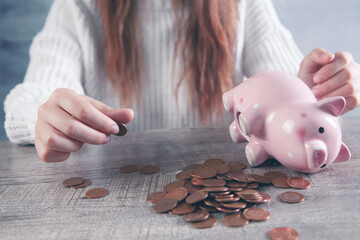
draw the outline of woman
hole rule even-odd
[[[81,0],[67,1],[55,0],[43,30],[34,39],[30,53],[31,60],[23,83],[15,87],[6,98],[5,105],[6,118],[5,127],[9,138],[12,142],[21,144],[34,143],[41,159],[47,162],[56,162],[66,160],[71,153],[79,150],[84,143],[103,144],[110,142],[110,135],[118,132],[116,121],[129,123],[129,129],[176,128],[198,126],[208,124],[224,124],[221,97],[222,93],[240,83],[243,79],[261,71],[280,70],[298,75],[311,88],[318,99],[338,95],[344,96],[347,100],[345,113],[359,105],[359,66],[347,52],[331,53],[323,49],[315,49],[303,59],[290,34],[281,24],[270,1],[254,0],[172,0]]]

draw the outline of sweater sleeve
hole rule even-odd
[[[252,0],[247,1],[246,12],[243,61],[243,72],[248,77],[262,71],[275,70],[284,71],[296,75],[303,56],[294,41],[290,32],[283,26],[279,20],[271,0]]]
[[[11,142],[19,144],[30,144],[34,142],[35,130],[35,124],[37,120],[37,110],[40,105],[47,101],[53,91],[58,88],[68,88],[72,89],[79,94],[85,94],[81,83],[82,81],[82,55],[81,48],[78,43],[76,32],[76,23],[78,16],[76,16],[76,4],[72,1],[55,0],[52,6],[42,31],[35,37],[30,48],[30,62],[25,77],[24,82],[14,87],[7,96],[4,102],[5,118],[5,129],[8,137]]]

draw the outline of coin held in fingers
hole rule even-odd
[[[116,134],[114,135],[119,136],[123,136],[127,134],[127,129],[126,125],[120,122],[116,121],[114,121],[118,124],[119,130],[120,131]]]

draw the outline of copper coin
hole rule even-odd
[[[192,164],[188,166],[187,165],[186,170],[196,170],[200,168],[200,167],[204,165],[201,164]]]
[[[94,188],[96,189],[92,189],[86,192],[86,197],[90,199],[96,198],[100,198],[103,197],[108,194],[108,190],[104,188]]]
[[[224,225],[231,227],[240,227],[246,225],[249,221],[248,219],[244,217],[242,213],[233,213],[235,214],[226,215],[223,217],[223,221]]]
[[[270,213],[267,211],[263,209],[252,207],[253,208],[249,208],[245,209],[243,213],[246,218],[250,220],[257,221],[264,221],[270,218]]]
[[[211,200],[204,200],[204,204],[211,207],[221,207],[222,205],[218,202]]]
[[[166,194],[166,192],[154,192],[147,196],[147,202],[152,204],[157,202],[163,198],[165,198]]]
[[[175,181],[168,184],[164,186],[163,190],[166,192],[169,192],[174,189],[180,187],[184,186],[184,181],[180,180],[176,181]]]
[[[311,183],[306,179],[299,177],[292,177],[287,180],[287,182],[291,187],[301,189],[306,189],[310,187]]]
[[[176,199],[168,198],[163,198],[157,202],[156,203],[154,207],[154,211],[158,213],[162,213],[167,212],[173,209],[177,206],[177,201]]]
[[[300,193],[296,192],[284,192],[279,195],[280,200],[284,201],[282,202],[293,203],[298,203],[304,200],[304,195]]]
[[[226,187],[205,187],[204,190],[208,192],[224,192],[228,191],[228,188]]]
[[[176,188],[167,193],[165,197],[167,198],[171,198],[175,199],[179,202],[186,198],[188,194],[187,189],[183,187],[180,187]]]
[[[290,187],[290,186],[287,181],[289,179],[286,177],[276,177],[272,180],[272,184],[276,187],[281,188],[286,188]]]
[[[119,136],[123,136],[127,134],[127,130],[126,125],[122,123],[115,120],[115,121],[118,125],[119,129],[119,132],[116,134],[114,135]]]
[[[229,203],[221,203],[221,205],[227,208],[234,209],[242,209],[246,208],[246,203],[244,202],[231,202]]]
[[[213,216],[210,216],[209,218],[203,221],[195,222],[192,223],[192,226],[199,229],[210,228],[216,225],[217,221],[217,218]]]
[[[188,204],[185,202],[181,202],[183,203],[178,204],[176,207],[171,210],[171,213],[176,215],[180,215],[187,214],[192,212],[197,208],[193,205]]]
[[[239,182],[245,183],[249,183],[254,181],[254,180],[246,175],[245,174],[233,173],[232,176],[233,179]]]
[[[251,178],[253,182],[265,184],[269,184],[273,181],[272,180],[263,176],[255,174],[248,174],[247,177],[249,179]]]
[[[191,183],[196,186],[203,186],[204,182],[204,180],[200,178],[196,177],[195,177],[191,179]]]
[[[233,197],[228,197],[226,196],[222,197],[218,196],[220,197],[215,197],[215,201],[222,202],[235,202],[240,200],[240,197],[239,196]]]
[[[202,178],[211,178],[217,175],[217,173],[215,169],[208,167],[204,166],[206,167],[201,167],[194,172],[197,177]]]
[[[68,187],[82,184],[84,181],[84,179],[80,177],[74,177],[67,179],[63,181],[63,185],[64,187]]]
[[[193,204],[201,201],[207,198],[208,194],[208,192],[204,191],[199,191],[195,192],[190,195],[186,198],[186,203],[191,204]]]
[[[264,177],[265,177],[272,180],[273,179],[277,177],[286,177],[286,174],[282,172],[278,171],[268,171],[270,172],[266,172],[264,175]]]
[[[297,240],[299,239],[299,235],[297,231],[288,227],[279,227],[273,229],[269,232],[269,236],[271,240]]]
[[[219,179],[207,179],[203,181],[203,185],[206,187],[221,187],[225,186],[226,182],[226,181]]]
[[[194,185],[190,183],[186,183],[184,186],[187,190],[189,194],[191,194],[197,191],[203,190],[203,187],[194,186]]]
[[[254,189],[245,189],[237,193],[240,195],[248,196],[251,195],[258,194],[259,192],[258,190]]]
[[[209,212],[202,210],[195,210],[197,211],[186,214],[183,216],[186,221],[190,222],[206,220],[210,215]]]
[[[220,207],[216,207],[216,209],[222,212],[227,213],[235,213],[240,211],[242,209],[228,208],[222,206]]]
[[[251,189],[255,189],[259,187],[259,184],[257,183],[252,183],[248,184],[246,188]]]
[[[261,203],[265,203],[270,202],[271,198],[272,197],[268,194],[264,192],[260,192],[261,196],[262,194],[263,200]]]
[[[83,188],[90,185],[91,183],[92,182],[88,179],[84,179],[83,183],[82,183],[78,185],[74,185],[70,187],[74,189]]]
[[[253,204],[259,203],[263,203],[263,198],[261,196],[260,194],[260,197],[256,198],[241,198],[248,203],[255,203]]]
[[[207,165],[219,164],[223,164],[225,161],[223,159],[217,158],[213,158],[211,159],[207,159],[204,164]]]
[[[237,202],[223,203],[222,201],[221,205],[224,207],[229,208],[238,208],[242,209],[246,208],[246,203],[242,202]]]
[[[155,166],[144,166],[146,167],[142,167],[140,170],[140,173],[145,174],[151,174],[155,173],[159,171],[159,167]]]
[[[128,165],[121,167],[120,170],[121,173],[130,173],[138,171],[139,168],[138,165]]]
[[[226,175],[217,175],[216,178],[227,181],[231,181],[234,179],[226,177]]]
[[[223,165],[223,164],[221,165],[215,165],[215,169],[217,172],[217,174],[224,174],[229,172],[230,171],[230,167],[227,165]]]
[[[211,196],[216,198],[217,197],[221,198],[232,197],[236,196],[234,195],[236,194],[231,194],[229,190],[228,192],[216,193],[210,193],[210,197]],[[225,193],[227,194],[222,194]]]
[[[176,179],[185,180],[190,179],[193,177],[189,174],[191,173],[187,171],[182,171],[184,172],[181,172],[177,174],[176,175]]]
[[[212,212],[220,212],[214,207],[212,207],[204,205],[199,205],[199,208],[205,211]]]
[[[234,177],[242,175],[247,175],[245,173],[241,172],[229,172],[225,174],[226,177],[232,180],[234,180]]]
[[[233,195],[231,196],[235,195],[230,193],[232,192],[228,191],[225,191],[227,192],[214,192],[210,193],[210,196],[226,196]]]
[[[253,198],[244,198],[245,201],[249,203],[266,203],[270,201],[271,199],[270,195],[269,195],[266,193],[259,193],[258,196],[257,196]]]
[[[247,186],[247,183],[233,182],[228,182],[227,181],[226,186],[233,188],[243,188]]]
[[[245,164],[241,162],[231,162],[227,164],[230,168],[230,172],[241,172],[245,167],[246,169],[246,164]]]

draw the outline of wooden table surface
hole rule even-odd
[[[226,227],[222,222],[222,214],[214,214],[218,219],[217,225],[211,229],[201,230],[194,228],[180,217],[168,214],[156,214],[146,200],[148,194],[157,191],[161,191],[164,185],[175,180],[175,174],[188,165],[194,163],[202,163],[209,158],[222,158],[226,161],[241,161],[246,163],[244,151],[245,144],[238,145],[233,143],[226,128],[207,128],[137,132],[130,132],[124,137],[114,137],[112,142],[104,146],[84,146],[82,150],[74,154],[65,162],[52,164],[43,162],[38,158],[34,147],[17,146],[7,142],[0,142],[0,239],[208,239],[268,239],[268,231],[275,227],[288,226],[298,231],[301,239],[359,239],[360,233],[360,119],[342,119],[343,139],[352,152],[352,159],[347,162],[334,164],[318,173],[310,174],[302,174],[288,170],[280,165],[267,165],[257,168],[247,168],[244,172],[260,174],[270,170],[281,170],[289,176],[301,176],[310,180],[312,184],[309,189],[299,191],[305,195],[305,201],[297,204],[288,204],[280,201],[278,195],[286,190],[268,186],[260,188],[272,196],[271,203],[258,205],[271,213],[270,220],[263,222],[254,222],[239,228]],[[137,164],[142,166],[152,164],[160,167],[160,172],[152,175],[143,175],[139,173],[124,174],[119,172],[119,168],[127,164]],[[62,186],[63,179],[78,176],[91,179],[92,184],[84,189],[73,190]],[[106,197],[98,199],[85,199],[85,191],[97,187],[105,187],[110,191]]]

